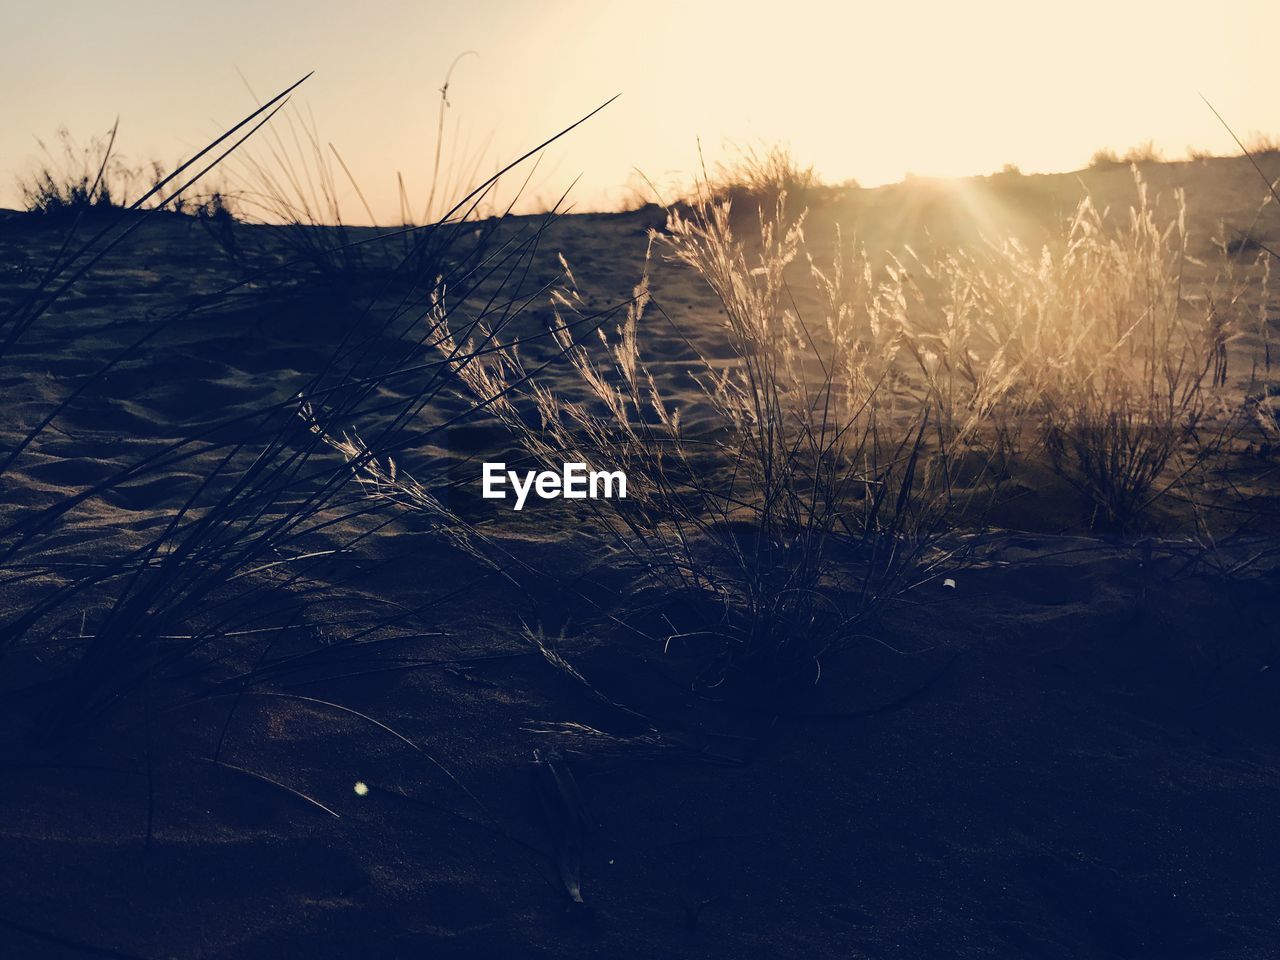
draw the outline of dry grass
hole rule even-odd
[[[349,206],[355,204],[370,225],[377,223],[361,189],[351,176],[337,149],[322,138],[314,118],[292,109],[283,111],[279,123],[266,130],[269,143],[265,151],[244,157],[236,174],[234,197],[244,219],[281,226],[279,235],[293,259],[309,267],[315,276],[338,289],[374,272],[370,250],[352,230]]]
[[[534,460],[549,465],[572,460],[628,473],[628,500],[586,501],[613,552],[664,598],[661,613],[671,627],[665,641],[694,643],[710,653],[709,678],[740,667],[770,674],[812,666],[883,606],[961,559],[965,541],[953,538],[956,518],[987,501],[998,481],[1005,450],[998,412],[1017,379],[1004,350],[974,316],[982,307],[960,278],[961,260],[938,263],[929,275],[938,292],[929,305],[900,264],[875,280],[862,250],[844,251],[825,269],[807,265],[826,302],[820,317],[804,318],[790,304],[786,274],[803,265],[804,239],[799,223],[787,220],[783,195],[748,244],[735,235],[729,202],[709,202],[670,216],[666,233],[654,241],[706,279],[724,306],[731,363],[690,358],[714,425],[691,432],[682,424],[679,399],[668,393],[641,353],[640,330],[654,309],[646,277],[636,289],[612,338],[597,330],[599,343],[571,335],[594,320],[566,264],[565,285],[554,294],[553,332],[579,387],[566,393],[537,376],[514,347],[484,353],[447,335],[437,345],[449,358],[467,394],[505,422]],[[375,479],[379,495],[413,499],[414,480],[383,469]]]
[[[567,461],[627,472],[628,500],[585,500],[612,555],[637,573],[627,616],[658,608],[666,642],[700,646],[708,657],[707,680],[741,668],[771,675],[812,668],[829,651],[851,641],[883,607],[961,562],[1006,480],[1027,460],[1042,454],[1085,498],[1089,525],[1123,532],[1144,528],[1154,504],[1202,475],[1236,425],[1222,395],[1240,288],[1193,304],[1183,289],[1187,242],[1181,195],[1163,208],[1136,173],[1135,205],[1117,222],[1086,199],[1055,241],[1033,251],[1012,242],[922,259],[909,251],[883,265],[857,245],[838,242],[835,258],[811,255],[799,218],[787,216],[789,165],[779,159],[740,181],[759,218],[744,238],[722,179],[701,186],[698,200],[672,209],[664,232],[651,235],[651,249],[694,270],[713,290],[723,310],[728,359],[704,357],[684,338],[700,395],[692,402],[644,352],[644,328],[651,323],[682,323],[655,301],[646,272],[608,333],[567,266],[553,298],[556,357],[530,365],[521,349],[482,324],[468,342],[441,321],[432,337],[467,398],[503,422],[535,463],[552,469]],[[441,516],[469,550],[485,556],[484,537],[444,511],[420,484],[355,439],[338,443],[346,456],[367,463],[361,478],[373,495]],[[801,277],[818,292],[818,313],[801,316],[790,288]],[[542,375],[544,366],[563,357],[574,371],[569,386]],[[699,412],[696,431],[685,420],[691,403]]]
[[[1088,167],[1103,169],[1125,165],[1157,163],[1163,161],[1163,155],[1155,146],[1152,141],[1148,140],[1131,147],[1122,154],[1109,147],[1100,148],[1091,156]]]
[[[690,201],[696,206],[712,202],[735,202],[753,212],[758,208],[771,208],[785,195],[793,205],[804,206],[810,196],[822,186],[813,168],[800,164],[786,146],[775,144],[770,146],[739,147],[732,158],[717,162],[712,171],[703,170],[704,176],[696,185]]]
[[[404,605],[363,592],[354,582],[363,575],[349,558],[387,522],[378,505],[351,488],[350,477],[365,467],[362,457],[334,457],[327,438],[349,421],[378,424],[368,435],[382,449],[395,449],[416,417],[444,388],[448,364],[422,343],[437,315],[407,297],[334,334],[320,368],[312,371],[302,399],[290,391],[251,410],[167,442],[39,509],[12,513],[0,526],[0,588],[17,611],[0,625],[0,656],[22,655],[40,665],[11,695],[31,698],[21,733],[48,743],[118,729],[120,720],[141,721],[149,730],[153,718],[206,699],[225,700],[232,711],[244,696],[258,696],[298,669],[366,662],[359,644],[411,632],[422,601]],[[67,243],[39,282],[0,317],[0,359],[100,258],[202,174],[143,195],[86,243]],[[124,363],[147,358],[161,332],[204,318],[247,283],[242,280],[152,320],[145,333],[89,372],[0,459],[0,478],[41,448],[64,412]],[[87,558],[84,537],[97,532],[94,507],[114,493],[162,480],[180,492],[166,522],[137,536],[111,528],[101,532]],[[476,284],[501,291],[509,277],[522,275],[539,237],[536,228],[451,280],[463,293]],[[226,156],[272,116],[285,91],[188,161],[191,170]],[[429,294],[443,289],[444,279],[432,272],[425,283]],[[443,260],[459,234],[439,233]],[[414,432],[419,441],[444,424]]]
[[[1157,149],[1152,141],[1147,140],[1128,149],[1122,157],[1123,162],[1130,164],[1160,163],[1163,159],[1162,152]]]
[[[1187,261],[1184,205],[1179,194],[1173,219],[1162,222],[1141,178],[1137,179],[1137,203],[1118,229],[1088,200],[1084,201],[1061,239],[1038,253],[1006,247],[1006,308],[1015,336],[1013,347],[1024,360],[1023,370],[1041,401],[1034,407],[1052,463],[1087,495],[1096,508],[1098,525],[1125,528],[1137,523],[1146,509],[1197,465],[1212,456],[1222,430],[1209,427],[1215,391],[1226,384],[1226,348],[1236,301],[1190,304],[1181,278]]]
[[[1280,139],[1274,135],[1258,132],[1254,132],[1244,139],[1243,144],[1244,151],[1255,157],[1271,156],[1280,155]]]
[[[1097,150],[1092,154],[1088,166],[1091,168],[1105,168],[1117,166],[1122,162],[1116,151],[1110,148],[1105,147]]]
[[[264,147],[246,153],[228,177],[228,189],[205,203],[200,212],[205,223],[214,222],[220,206],[229,205],[238,219],[272,228],[254,233],[252,246],[219,229],[212,234],[241,273],[262,277],[265,273],[286,284],[302,281],[352,305],[363,306],[371,295],[408,287],[423,302],[442,273],[462,273],[482,267],[494,239],[522,197],[537,166],[536,159],[508,192],[506,176],[514,165],[498,166],[485,173],[487,142],[476,145],[455,135],[447,141],[445,120],[450,108],[448,74],[440,92],[437,144],[426,173],[428,187],[415,197],[408,184],[416,174],[394,173],[400,202],[396,219],[379,218],[337,146],[323,137],[314,115],[291,106],[281,110],[279,120],[263,134]],[[283,252],[289,269],[263,269]],[[532,158],[567,129],[520,159]]]
[[[100,215],[122,210],[136,204],[137,209],[157,208],[162,195],[157,187],[168,182],[171,171],[162,163],[132,164],[116,149],[118,123],[105,134],[80,142],[65,127],[57,132],[56,147],[38,140],[42,157],[35,169],[18,183],[24,209],[31,214],[60,218]],[[202,193],[189,190],[168,197],[162,206],[172,212],[206,216],[225,216],[231,213],[227,198],[215,188]]]
[[[65,128],[58,132],[58,148],[52,149],[41,140],[40,145],[44,160],[30,176],[19,184],[24,206],[28,212],[51,216],[115,208],[127,201],[128,183],[134,175],[113,152],[116,131],[114,127],[105,137],[93,138],[86,144],[79,144]]]

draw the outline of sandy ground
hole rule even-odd
[[[823,680],[762,699],[742,689],[694,693],[697,650],[654,648],[600,614],[626,612],[630,582],[565,504],[547,504],[491,530],[498,543],[577,588],[522,595],[406,516],[366,542],[356,590],[394,600],[449,597],[425,614],[420,632],[357,662],[341,649],[284,686],[295,698],[244,697],[227,727],[223,759],[278,783],[207,763],[229,714],[223,701],[170,711],[149,742],[134,725],[106,725],[57,750],[32,751],[12,736],[0,768],[0,955],[16,957],[811,957],[1266,958],[1280,942],[1280,668],[1279,578],[1264,569],[1231,580],[1182,569],[1175,555],[1088,533],[1073,493],[1045,471],[1005,508],[981,565],[955,573],[955,588],[927,585],[868,627],[868,640],[825,664]],[[302,282],[248,287],[176,325],[76,402],[0,482],[6,520],[48,504],[171,441],[296,393],[358,310]],[[100,263],[0,366],[6,447],[111,354],[170,311],[233,281],[236,270],[200,223],[166,216]],[[872,247],[972,240],[977,230],[1011,230],[1034,242],[1088,190],[1118,210],[1132,201],[1132,175],[1121,169],[1075,175],[909,184],[837,198],[810,216],[811,239],[839,221]],[[568,216],[551,227],[527,280],[530,290],[556,275],[558,250],[601,305],[626,295],[641,271],[654,209],[629,214]],[[209,465],[193,460],[172,473],[86,501],[58,536],[87,556],[136,541],[170,516]],[[1253,224],[1262,188],[1245,160],[1154,166],[1145,172],[1154,191],[1186,186],[1196,254],[1212,269],[1209,234]],[[5,730],[25,731],[42,706],[39,683],[76,648],[76,627],[67,624],[62,645],[9,652],[3,682]],[[686,269],[657,262],[653,294],[702,353],[723,353],[713,296]],[[0,297],[18,296],[57,246],[52,224],[0,220]],[[654,314],[640,338],[658,373],[700,414],[681,337]],[[503,449],[493,429],[480,423],[405,455],[407,466]],[[558,648],[595,691],[550,665],[520,635],[525,622],[565,631]],[[1255,331],[1233,344],[1233,378],[1242,389],[1260,347]],[[6,589],[7,620],[35,601],[40,583]],[[568,722],[610,735],[551,736],[540,726]],[[270,229],[238,226],[243,236],[273,256]],[[1264,211],[1256,237],[1280,238],[1280,213]],[[378,719],[413,741],[413,747],[349,711]],[[581,881],[582,905],[567,896],[565,872]],[[569,807],[554,777],[577,784]],[[321,616],[308,627],[324,643]]]

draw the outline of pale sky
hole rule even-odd
[[[1081,168],[1099,146],[1123,149],[1148,139],[1173,156],[1193,145],[1227,153],[1232,142],[1198,96],[1207,96],[1238,131],[1280,134],[1280,4],[1269,0],[1138,2],[852,2],[714,3],[479,0],[469,3],[307,0],[100,3],[20,4],[4,0],[0,25],[0,206],[18,205],[15,181],[39,157],[34,138],[51,139],[63,125],[81,139],[106,130],[120,116],[118,147],[129,159],[174,161],[239,119],[255,105],[240,75],[264,98],[312,69],[295,102],[314,113],[322,139],[335,143],[383,223],[398,219],[397,169],[416,204],[425,202],[435,138],[438,89],[454,56],[472,49],[453,73],[445,155],[455,142],[483,152],[486,173],[618,92],[621,99],[550,152],[533,180],[532,196],[550,199],[582,175],[573,195],[579,210],[609,208],[637,168],[660,184],[698,169],[698,141],[711,162],[730,145],[782,142],[829,181],[894,182],[909,171],[923,175],[984,174],[1014,162],[1026,173]],[[367,220],[350,195],[343,210],[352,222]]]

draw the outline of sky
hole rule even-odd
[[[277,91],[313,70],[290,104],[313,120],[321,141],[334,144],[380,224],[400,220],[399,172],[412,208],[426,207],[436,146],[440,86],[452,67],[442,156],[455,181],[490,172],[619,93],[611,106],[548,150],[523,191],[528,206],[553,201],[571,185],[576,210],[611,209],[648,178],[664,192],[699,169],[746,148],[779,142],[830,182],[889,183],[907,174],[953,176],[990,173],[1011,162],[1027,173],[1078,170],[1100,146],[1122,150],[1148,139],[1168,155],[1181,156],[1189,145],[1229,153],[1233,142],[1200,98],[1207,97],[1239,133],[1280,133],[1280,4],[1267,0],[1224,2],[926,2],[580,2],[576,0],[475,0],[468,2],[222,0],[218,4],[139,0],[114,4],[65,0],[55,5],[3,3],[0,19],[0,207],[19,205],[17,183],[41,158],[38,140],[53,142],[62,127],[82,144],[120,120],[117,148],[130,162],[172,162],[200,147]],[[346,221],[369,220],[344,174],[336,173]],[[269,166],[271,140],[261,134],[245,147]],[[243,160],[226,175],[236,184],[252,183]]]

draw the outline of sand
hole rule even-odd
[[[39,685],[77,650],[75,623],[63,625],[59,643],[9,652],[3,681],[6,740],[0,810],[0,955],[16,957],[810,957],[1265,958],[1280,940],[1280,728],[1278,576],[1265,565],[1231,579],[1181,567],[1177,552],[1091,531],[1077,498],[1049,470],[1032,471],[992,523],[980,564],[922,588],[868,627],[868,639],[824,663],[821,683],[805,678],[764,697],[740,686],[698,691],[696,646],[655,647],[600,614],[628,610],[632,583],[564,501],[488,515],[493,540],[575,591],[547,582],[526,596],[443,542],[420,517],[404,516],[364,543],[353,593],[411,604],[449,596],[423,613],[418,632],[356,661],[341,646],[279,689],[297,698],[243,697],[227,727],[221,767],[208,763],[229,711],[224,699],[168,710],[146,738],[137,722],[106,723],[63,746],[35,749],[22,739],[44,706]],[[305,281],[268,282],[237,291],[169,329],[74,404],[1,481],[6,522],[93,483],[159,447],[298,391],[360,310]],[[199,222],[160,216],[95,268],[0,364],[4,449],[110,355],[173,310],[236,280],[236,269]],[[1034,242],[1088,190],[1120,210],[1132,200],[1132,175],[1123,169],[1069,175],[902,185],[838,197],[809,217],[813,240],[839,222],[872,246],[972,241],[981,216]],[[583,288],[604,305],[630,293],[661,213],[650,208],[627,214],[566,216],[550,228],[527,279],[530,290],[554,277],[563,251]],[[163,525],[211,465],[200,461],[85,502],[58,533],[70,556],[101,557]],[[1202,284],[1212,271],[1210,233],[1252,223],[1262,189],[1245,160],[1149,166],[1153,191],[1186,186]],[[656,262],[653,295],[707,357],[725,356],[713,295],[687,268]],[[57,226],[10,216],[0,222],[0,297],[16,297],[57,247]],[[694,424],[707,414],[688,375],[687,344],[652,313],[641,345]],[[406,469],[510,449],[496,427],[477,421],[403,453]],[[540,623],[589,686],[552,666],[521,632]],[[1241,389],[1261,348],[1252,331],[1232,343],[1233,381]],[[47,581],[5,586],[5,620],[29,607]],[[238,226],[245,243],[275,257],[271,228]],[[464,488],[453,505],[478,520],[485,509]],[[307,627],[316,646],[330,640],[319,611]],[[1268,243],[1280,234],[1274,209],[1256,233]],[[407,736],[416,750],[355,711]],[[1177,506],[1160,523],[1177,531]]]

